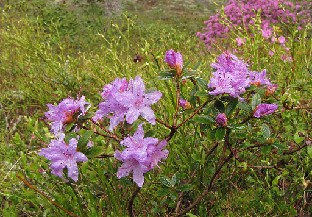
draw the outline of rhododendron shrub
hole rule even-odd
[[[261,33],[264,38],[272,40],[274,43],[275,39],[273,25],[285,24],[290,25],[297,25],[297,28],[300,29],[307,24],[311,22],[311,1],[296,1],[294,2],[286,0],[229,0],[224,8],[224,15],[219,12],[209,18],[205,23],[206,26],[203,30],[203,32],[198,32],[197,35],[209,48],[220,38],[226,38],[230,32],[240,27],[247,30],[255,24],[257,15],[258,13],[260,15],[261,23]],[[286,40],[283,35],[279,35],[278,39],[279,43],[284,44]],[[237,38],[238,46],[243,45],[245,39]]]
[[[239,142],[255,142],[247,135],[243,138],[236,135],[237,129],[244,129],[246,124],[250,129],[267,116],[277,112],[278,106],[272,96],[278,87],[270,82],[265,69],[259,72],[250,70],[248,64],[238,57],[228,51],[221,54],[211,66],[214,70],[209,81],[204,82],[197,72],[184,68],[182,54],[169,49],[166,53],[164,60],[167,64],[169,73],[159,73],[159,81],[171,79],[175,89],[172,103],[175,108],[171,113],[165,115],[173,117],[171,121],[163,120],[164,116],[156,111],[167,111],[166,109],[160,110],[158,102],[162,100],[162,96],[166,94],[159,91],[146,91],[146,85],[141,77],[137,75],[134,79],[118,78],[105,85],[101,93],[102,99],[96,109],[90,107],[90,103],[86,102],[84,95],[76,100],[70,98],[64,99],[57,105],[48,105],[49,111],[45,113],[46,118],[51,124],[51,142],[40,150],[39,155],[49,160],[51,173],[68,182],[72,180],[78,182],[84,174],[79,172],[78,166],[94,158],[109,157],[113,161],[107,161],[108,164],[114,162],[115,173],[118,179],[132,179],[138,189],[144,187],[146,183],[151,183],[150,176],[145,176],[153,170],[162,172],[162,168],[166,167],[166,160],[171,154],[170,144],[176,141],[174,137],[178,131],[183,135],[191,132],[180,132],[186,126],[194,126],[201,130],[201,136],[206,137],[209,131],[209,143],[215,143],[212,153],[223,140],[224,144],[222,158],[224,162],[219,165],[211,179],[211,183],[195,201],[199,202],[204,195],[209,193],[218,174],[224,165],[230,162],[232,158],[238,158],[239,153],[245,149],[238,147]],[[196,87],[191,93],[186,90],[187,80]],[[107,148],[98,152],[98,143],[100,139]],[[165,129],[160,132],[155,131],[156,125],[160,125]],[[128,209],[130,217],[132,213],[132,203],[130,200]],[[194,206],[191,205],[179,213],[181,215]],[[136,189],[131,198],[133,201],[138,191]],[[147,134],[145,129],[150,129]]]

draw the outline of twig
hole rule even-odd
[[[128,208],[127,206],[129,216],[131,217],[135,217],[134,210],[133,211],[133,206],[134,200],[137,195],[139,192],[141,188],[137,186],[134,192],[133,192],[131,197],[128,203]]]
[[[273,168],[278,169],[276,166],[268,166],[254,165],[247,165],[248,168],[263,169],[275,169]],[[244,166],[238,166],[238,168],[244,168]]]
[[[182,122],[178,125],[177,125],[176,129],[180,128],[180,127],[186,123],[186,122],[192,118],[202,110],[202,108],[206,106],[209,102],[208,100],[203,103],[203,104],[193,111],[193,113]]]
[[[97,158],[107,158],[114,157],[114,155],[110,154],[102,154],[96,157]]]
[[[29,183],[26,179],[22,178],[20,175],[16,174],[16,177],[19,179],[26,185],[30,188],[32,189],[43,196],[44,197],[52,204],[56,207],[60,209],[70,216],[74,217],[78,217],[79,216],[67,210],[63,207],[51,199],[43,192],[37,188],[33,185]]]
[[[180,91],[180,85],[179,76],[177,73],[176,78],[176,106],[175,110],[176,109],[173,119],[173,127],[175,127],[177,123],[177,118],[179,111],[179,103],[180,93],[181,89]]]
[[[243,124],[250,120],[253,116],[251,115],[246,118],[246,119],[239,123],[239,124]]]
[[[308,146],[308,145],[306,142],[305,144],[293,150],[289,151],[284,151],[283,154],[290,155],[288,154],[292,154],[298,151],[299,151],[304,148]]]
[[[156,122],[160,123],[161,124],[170,129],[172,127],[170,125],[165,122],[161,120],[156,118]]]
[[[106,133],[107,133],[107,135],[99,132],[96,130],[94,130],[94,134],[95,133],[104,137],[112,138],[113,139],[119,142],[122,140],[116,136],[118,135],[113,134],[99,124],[91,119],[90,120],[93,124],[97,126]],[[91,130],[87,128],[88,127],[83,126],[84,129]]]
[[[220,164],[216,171],[212,177],[208,186],[202,194],[198,196],[192,204],[184,210],[172,216],[176,217],[181,216],[185,214],[199,204],[204,197],[208,194],[211,189],[216,178],[219,174],[221,170],[226,163],[230,161],[230,160],[233,156],[233,155],[231,152],[228,157],[223,161],[221,165]]]

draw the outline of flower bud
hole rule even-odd
[[[165,59],[164,59],[167,64],[168,64],[170,68],[175,69],[177,73],[177,75],[181,75],[183,66],[183,60],[182,56],[179,52],[175,52],[175,51],[171,49],[167,51],[165,55]]]
[[[259,104],[256,108],[253,115],[254,117],[259,118],[263,116],[269,115],[270,114],[276,111],[274,110],[277,110],[278,106],[277,104]]]
[[[271,96],[276,90],[278,86],[277,84],[271,84],[273,85],[268,85],[265,92],[265,96]]]
[[[190,102],[189,102],[186,100],[182,98],[179,99],[179,104],[183,109],[188,110],[186,109],[191,109],[192,106],[191,106]]]
[[[223,127],[227,126],[227,118],[225,114],[223,113],[219,113],[216,117],[216,118],[215,120],[217,125]]]

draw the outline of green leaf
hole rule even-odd
[[[191,217],[198,217],[198,216],[191,213],[186,213],[186,216]]]
[[[66,143],[69,143],[69,140],[73,138],[77,139],[77,134],[74,132],[68,132],[70,133],[66,133],[65,138],[66,139],[64,139]]]
[[[263,137],[267,139],[270,138],[271,133],[270,130],[269,126],[266,124],[262,124],[261,129],[263,136]]]
[[[176,182],[177,182],[177,178],[176,174],[174,174],[171,179],[171,186],[175,186]]]
[[[161,188],[163,189],[159,189],[157,192],[157,196],[160,197],[162,197],[167,195],[171,192],[167,190],[169,189],[165,188]]]
[[[207,81],[199,77],[197,78],[196,79],[197,85],[205,89],[207,88]]]
[[[224,129],[226,128],[217,128],[215,135],[216,140],[220,141],[224,138],[226,130]]]
[[[252,110],[251,106],[248,104],[244,102],[238,102],[238,107],[243,110],[247,112],[248,113],[250,113]]]
[[[166,177],[162,176],[160,177],[160,181],[164,186],[169,187],[173,187],[170,179]]]
[[[303,141],[304,141],[305,138],[304,137],[300,137],[298,134],[298,133],[297,131],[294,135],[294,141],[298,144],[299,144]]]
[[[289,149],[288,148],[288,146],[289,145],[285,144],[278,143],[277,142],[272,145],[278,149],[285,150]]]
[[[176,72],[172,70],[173,71],[168,71],[160,72],[158,77],[159,77],[160,80],[169,80],[175,77],[176,73]]]
[[[218,100],[216,100],[214,104],[215,107],[218,111],[219,109],[219,112],[223,113],[225,109],[225,107],[222,101]]]
[[[208,116],[200,115],[202,116],[196,116],[191,120],[194,122],[196,122],[202,124],[211,124],[216,122],[213,120],[214,119]]]
[[[85,155],[89,158],[94,158],[98,156],[99,156],[105,152],[105,147],[103,146],[94,146],[90,148],[86,151]]]
[[[307,147],[307,152],[310,158],[312,158],[312,146],[310,145],[308,146]]]
[[[271,148],[273,148],[269,145],[265,146],[263,146],[262,149],[262,154],[264,154],[265,155],[270,153],[271,152]]]
[[[179,189],[176,190],[184,192],[189,191],[191,191],[193,188],[194,187],[190,184],[187,184],[183,185],[177,188]]]
[[[258,104],[262,103],[261,102],[261,98],[260,94],[257,93],[253,95],[252,100],[251,107],[252,105],[252,110],[256,108]]]
[[[194,95],[194,96],[203,97],[207,97],[208,95],[207,91],[197,91]]]
[[[200,65],[201,65],[202,61],[198,61],[194,67],[193,66],[193,70],[197,70]]]
[[[92,134],[93,136],[93,131],[85,131],[80,137],[79,141],[78,142],[78,148],[81,149],[85,148],[87,145],[91,136]]]
[[[225,109],[225,113],[227,117],[230,116],[235,109],[238,103],[238,99],[237,98],[233,98],[227,105]]]

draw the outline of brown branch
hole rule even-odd
[[[177,123],[177,118],[179,111],[179,106],[180,108],[179,103],[180,93],[181,89],[180,91],[180,85],[179,76],[177,73],[176,78],[176,106],[175,111],[176,109],[173,119],[173,127],[175,127]]]
[[[210,191],[213,186],[213,184],[220,172],[224,165],[229,162],[233,155],[231,152],[226,159],[222,162],[216,170],[214,174],[211,179],[209,184],[203,193],[199,195],[191,205],[182,211],[172,216],[176,217],[181,216],[185,214],[192,209],[198,205],[201,201]]]
[[[293,150],[288,151],[284,151],[283,154],[288,155],[289,155],[301,150],[302,149],[308,146],[307,141],[305,144]]]
[[[165,122],[161,120],[156,118],[156,122],[160,123],[161,124],[170,129],[172,127],[170,125]]]
[[[107,158],[114,157],[114,155],[110,154],[102,154],[96,157],[97,158]]]
[[[135,212],[134,214],[133,206],[134,200],[137,195],[139,192],[141,188],[137,186],[134,192],[133,192],[131,197],[128,203],[128,208],[127,206],[128,213],[130,217],[135,217]]]
[[[26,185],[31,189],[32,189],[44,197],[52,204],[59,209],[63,211],[70,216],[74,217],[78,217],[78,215],[74,214],[74,213],[67,210],[63,207],[54,201],[50,198],[43,192],[33,185],[29,183],[26,179],[22,178],[20,175],[16,174],[16,177],[19,179]]]
[[[204,106],[205,107],[209,102],[208,100],[206,101],[200,106],[198,108],[194,110],[192,114],[184,120],[178,125],[177,124],[176,129],[180,128],[180,127],[192,118],[202,110]]]
[[[278,169],[276,166],[264,166],[258,165],[260,166],[256,165],[249,165],[245,166],[248,168],[263,169],[275,169],[273,168]],[[246,168],[243,166],[238,166],[238,168]]]
[[[250,119],[254,117],[251,115],[246,118],[246,119],[239,123],[239,124],[243,124],[250,120]]]
[[[219,143],[216,143],[209,151],[206,155],[206,159],[207,158],[214,152],[214,150],[218,147]]]
[[[95,129],[96,130],[93,130],[94,133],[104,137],[113,139],[117,141],[118,142],[119,142],[122,140],[116,136],[118,135],[113,134],[98,123],[94,121],[91,118],[90,120],[93,124],[97,126],[106,133],[108,134],[104,134],[99,132]],[[87,130],[92,130],[84,126],[82,127]]]

